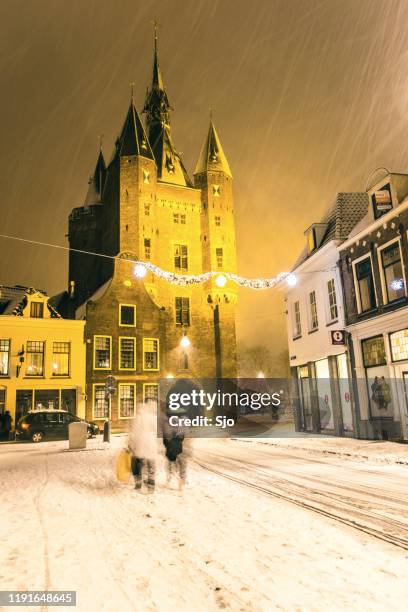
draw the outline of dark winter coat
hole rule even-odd
[[[5,413],[3,417],[3,428],[5,432],[9,432],[11,429],[11,425],[12,419],[10,414],[9,413]]]
[[[163,442],[166,449],[166,456],[169,461],[176,461],[177,457],[183,452],[183,446],[184,434],[175,434],[169,438],[165,437],[163,438]]]

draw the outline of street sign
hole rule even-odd
[[[108,398],[116,393],[117,383],[115,377],[110,375],[106,378],[105,383],[105,394]]]
[[[332,330],[330,331],[331,337],[331,344],[334,345],[345,345],[346,341],[345,330]]]

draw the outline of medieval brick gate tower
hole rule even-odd
[[[170,119],[170,106],[158,60],[156,36],[152,82],[147,92],[144,107],[145,125],[134,105],[133,96],[110,163],[106,166],[101,150],[83,207],[74,208],[69,218],[69,243],[71,248],[115,257],[94,256],[70,251],[69,282],[77,316],[86,317],[87,367],[87,418],[111,418],[114,426],[132,415],[132,405],[144,399],[161,377],[202,378],[235,377],[237,368],[235,322],[237,287],[230,281],[220,289],[214,279],[203,284],[184,286],[169,283],[150,272],[142,279],[135,277],[133,260],[148,261],[165,270],[181,274],[199,274],[210,270],[236,272],[236,246],[231,171],[212,120],[191,181],[173,141]],[[111,374],[123,387],[107,406],[102,397],[102,386]],[[191,344],[182,341],[186,334]]]

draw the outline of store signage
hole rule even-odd
[[[387,212],[392,209],[391,189],[389,184],[386,184],[379,190],[373,193],[371,197],[374,210],[374,215],[376,219]]]
[[[330,331],[331,337],[331,344],[334,345],[345,345],[345,339],[346,341],[345,334],[345,330],[332,330]]]

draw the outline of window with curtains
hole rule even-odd
[[[358,296],[359,306],[359,311],[364,312],[375,308],[377,304],[376,299],[374,281],[371,258],[368,255],[368,257],[356,263],[354,268],[356,288]]]
[[[152,338],[143,338],[143,370],[159,370],[159,340]]]
[[[10,344],[11,344],[9,339],[0,339],[0,376],[9,376],[10,349]]]
[[[119,386],[119,418],[131,418],[135,416],[136,396],[135,389],[136,391],[136,385],[131,383],[120,383]]]
[[[383,270],[384,288],[385,292],[384,301],[388,303],[403,298],[406,294],[399,241],[397,241],[392,244],[384,248],[380,251],[382,270]]]
[[[300,301],[296,301],[293,306],[294,320],[294,324],[293,337],[296,338],[300,337],[302,332],[301,325],[300,305]]]
[[[94,338],[94,369],[111,369],[111,343],[112,341],[110,336],[95,335]]]
[[[44,376],[44,341],[27,341],[26,350],[26,376]]]
[[[30,305],[30,317],[35,318],[43,318],[44,310],[44,306],[43,302],[39,302],[33,301]]]
[[[335,283],[334,279],[330,279],[327,284],[328,295],[329,305],[329,312],[330,320],[333,321],[338,318],[338,314],[337,301],[336,294]]]
[[[105,419],[109,418],[110,414],[110,400],[107,396],[105,390],[105,384],[94,384],[93,391],[93,419]]]
[[[52,369],[52,376],[69,376],[70,370],[70,342],[53,342]]]
[[[311,330],[319,329],[318,328],[318,317],[317,310],[316,295],[315,291],[313,291],[309,294],[310,310],[310,318]]]

